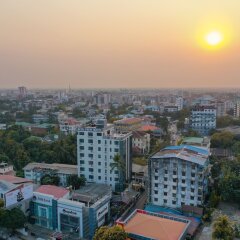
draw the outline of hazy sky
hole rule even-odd
[[[16,87],[23,84],[29,88],[38,87],[46,88],[51,87],[66,87],[70,84],[72,88],[121,87],[159,87],[240,87],[240,0],[131,0],[0,0],[0,87]],[[205,48],[199,43],[207,32],[216,29],[222,32],[227,41],[224,47],[214,51]]]

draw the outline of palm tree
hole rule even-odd
[[[112,174],[113,170],[117,169],[118,173],[119,185],[120,190],[124,190],[122,189],[124,185],[122,185],[120,188],[120,184],[125,184],[124,183],[125,176],[125,172],[126,168],[124,160],[121,158],[120,154],[116,154],[113,159],[113,161],[114,162],[110,163],[111,170],[110,171]]]

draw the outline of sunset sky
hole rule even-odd
[[[172,87],[240,87],[240,0],[169,0],[165,1],[157,0],[0,0],[0,80],[1,88],[15,88],[21,85],[31,88],[39,87],[44,88],[65,88],[70,84],[72,88],[116,88],[121,87],[138,88],[147,87],[151,88]],[[204,42],[206,35],[212,31],[219,31],[223,36],[222,44],[213,49]]]

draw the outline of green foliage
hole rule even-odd
[[[220,196],[216,194],[216,191],[212,191],[210,197],[209,202],[209,206],[212,208],[216,208],[218,205],[220,201]]]
[[[121,227],[117,226],[109,227],[104,226],[100,228],[96,231],[96,232],[94,236],[93,240],[126,240],[127,238],[127,234]]]
[[[68,186],[72,186],[74,190],[75,189],[79,189],[80,187],[85,185],[86,181],[87,180],[83,177],[79,177],[76,175],[72,175],[68,176],[67,180],[67,184]]]
[[[24,130],[23,127],[18,126],[14,126],[4,131],[0,131],[0,161],[4,161],[10,164],[13,164],[15,171],[21,171],[23,167],[27,164],[31,162],[59,163],[70,164],[76,164],[76,158],[77,160],[76,151],[76,136],[67,136],[55,142],[51,143],[44,142],[40,139],[31,135],[28,131]]]
[[[223,161],[213,159],[212,162],[211,174],[214,181],[214,185],[215,193],[217,193],[222,200],[227,201],[235,202],[239,204],[240,206],[240,158],[232,160],[221,160]]]
[[[212,216],[212,214],[214,210],[213,208],[206,208],[203,216],[202,219],[204,222],[211,222]]]
[[[216,219],[214,223],[214,230],[212,236],[213,239],[226,240],[230,240],[234,239],[234,231],[233,224],[226,215],[222,215]]]
[[[24,227],[25,224],[27,220],[23,212],[18,208],[14,208],[10,210],[2,209],[0,209],[0,226],[4,227],[5,228],[11,229],[12,231],[16,229]]]
[[[80,107],[75,107],[72,112],[72,116],[75,118],[82,118],[86,117],[86,114],[83,112],[82,111]]]
[[[145,157],[135,157],[132,159],[133,163],[143,166],[146,166],[147,165],[147,161]]]
[[[49,175],[44,175],[41,179],[41,184],[44,185],[54,185],[58,186],[59,185],[59,181],[60,181],[59,177],[54,175],[53,176]]]
[[[2,199],[0,199],[0,208],[3,208],[4,206],[4,200]]]
[[[231,147],[234,143],[234,136],[231,132],[223,131],[224,132],[220,132],[214,133],[211,137],[211,147],[216,148],[226,148],[224,149]]]
[[[230,116],[223,116],[225,117],[221,117],[217,118],[217,128],[222,128],[230,126],[236,125],[240,126],[240,121],[239,119],[235,119]]]

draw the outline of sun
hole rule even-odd
[[[208,45],[212,46],[216,46],[220,45],[223,41],[223,36],[220,32],[216,31],[213,31],[209,33],[205,36],[205,40]]]

